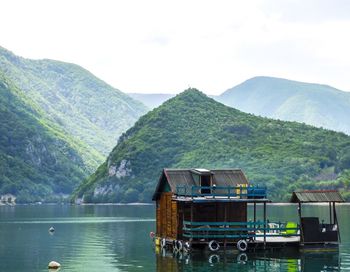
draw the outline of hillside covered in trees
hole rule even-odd
[[[67,135],[55,124],[49,120],[36,104],[23,92],[19,89],[8,79],[0,73],[0,185],[0,194],[10,194],[16,197],[16,203],[43,201],[59,201],[62,196],[70,194],[75,187],[94,169],[94,164],[83,158],[93,157],[94,154],[89,153],[89,149],[81,142]]]
[[[73,195],[73,199],[81,198],[86,202],[150,202],[162,168],[242,168],[252,183],[268,186],[269,196],[275,200],[287,200],[292,191],[298,189],[329,188],[339,187],[349,199],[350,137],[345,134],[318,128],[294,122],[279,121],[247,114],[217,102],[195,89],[189,89],[166,102],[139,119],[134,126],[121,136],[117,145],[97,171],[82,183]]]
[[[75,64],[46,59],[40,60],[33,60],[20,57],[5,49],[0,46],[0,71],[39,106],[48,118],[59,126],[70,135],[85,143],[95,155],[89,158],[92,162],[96,161],[95,167],[100,163],[116,143],[119,136],[134,124],[134,123],[142,114],[146,113],[147,109],[143,104],[135,100],[101,80],[85,69]]]

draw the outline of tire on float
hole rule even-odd
[[[182,241],[178,240],[176,240],[175,247],[177,251],[181,252],[183,249],[183,245]]]
[[[167,239],[163,238],[161,240],[161,247],[164,248],[166,247],[166,240]]]
[[[246,263],[248,261],[248,257],[246,253],[240,253],[237,257],[237,262],[240,263]]]
[[[248,244],[246,240],[239,240],[237,243],[237,249],[242,252],[245,252],[248,248]]]
[[[214,252],[218,251],[220,248],[220,246],[218,242],[214,240],[213,240],[209,242],[208,246],[211,251]]]
[[[176,246],[176,244],[177,240],[173,240],[173,251],[176,252],[177,251]]]
[[[191,245],[189,241],[186,241],[183,246],[184,253],[185,252],[187,253],[191,251]]]
[[[216,254],[212,254],[212,256],[211,254],[209,258],[208,261],[211,265],[212,264],[219,263],[220,261],[220,256]]]

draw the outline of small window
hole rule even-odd
[[[201,186],[204,187],[211,187],[211,176],[209,175],[204,175],[206,176],[201,176]],[[201,191],[202,194],[211,194],[211,188],[202,188]]]

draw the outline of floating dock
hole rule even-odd
[[[164,169],[157,185],[153,198],[156,203],[156,232],[153,238],[157,246],[177,251],[184,251],[188,252],[194,249],[207,249],[214,252],[229,247],[233,247],[242,252],[263,249],[272,249],[290,247],[294,247],[302,249],[331,248],[337,248],[340,241],[339,225],[336,214],[335,203],[345,201],[337,191],[330,190],[326,191],[313,191],[293,192],[291,199],[291,203],[298,203],[299,222],[272,222],[267,217],[267,205],[270,201],[267,197],[267,188],[250,185],[242,170],[238,169],[209,170],[205,169]],[[330,219],[328,223],[320,222],[317,217],[302,217],[302,203],[325,202],[329,204]],[[247,215],[248,203],[253,204],[253,220],[248,220]],[[263,218],[257,218],[257,204],[261,204],[263,208]]]

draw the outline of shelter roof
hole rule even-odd
[[[292,196],[290,201],[293,203],[298,203],[298,202],[302,203],[309,202],[346,202],[337,190],[308,190],[306,191],[297,191],[293,192]]]
[[[164,183],[168,182],[172,193],[176,193],[177,186],[200,186],[199,176],[206,176],[211,175],[212,179],[213,185],[218,186],[230,186],[234,187],[238,185],[248,184],[248,180],[241,169],[217,169],[213,170],[201,169],[164,169],[160,177],[154,194],[152,199],[154,200],[158,198],[159,195]]]

